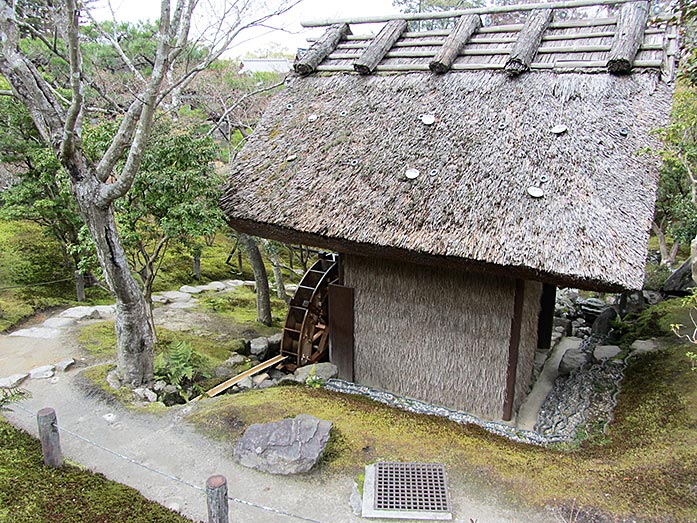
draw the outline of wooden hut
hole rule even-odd
[[[650,18],[648,2],[580,1],[480,8],[431,15],[439,20],[450,19],[450,28],[418,32],[406,22],[430,17],[422,14],[348,21],[319,21],[309,25],[329,27],[298,62],[286,88],[276,96],[234,164],[222,203],[232,227],[250,234],[340,252],[339,280],[330,288],[331,359],[338,364],[341,377],[362,384],[473,413],[489,419],[511,419],[530,386],[535,348],[548,342],[555,285],[603,291],[641,288],[658,176],[658,159],[646,150],[659,148],[654,131],[668,122],[677,38],[673,27]],[[620,4],[598,19],[568,8]],[[377,36],[361,34],[359,23],[386,22]],[[522,23],[505,23],[499,13],[523,12]]]

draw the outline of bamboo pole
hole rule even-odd
[[[521,74],[528,70],[539,48],[543,35],[552,19],[553,13],[552,9],[540,9],[531,11],[524,25],[512,50],[504,68],[509,75],[514,76]]]
[[[530,68],[534,70],[562,69],[575,68],[581,69],[594,68],[606,68],[606,62],[601,60],[591,61],[575,61],[569,60],[544,63],[531,63]],[[430,70],[427,64],[386,64],[384,65],[378,65],[373,72],[421,72]],[[452,71],[502,70],[504,67],[504,63],[474,63],[462,64],[454,63],[451,68]],[[318,72],[354,72],[353,67],[346,65],[320,65],[317,69]],[[662,60],[637,60],[633,66],[637,68],[657,68],[662,66]]]
[[[442,45],[429,65],[431,71],[442,74],[447,72],[468,41],[480,26],[482,25],[480,16],[476,15],[467,15],[461,17],[453,30],[446,38]]]
[[[572,54],[581,53],[604,52],[610,51],[611,45],[599,45],[593,46],[585,45],[587,46],[542,47],[538,49],[537,54]],[[509,55],[510,48],[497,48],[495,49],[465,49],[460,52],[459,56],[486,56]],[[435,51],[400,51],[389,51],[384,58],[428,58],[437,56]],[[329,55],[329,59],[338,60],[353,59],[358,55],[351,53],[334,53]],[[652,50],[663,50],[662,44],[648,44],[638,48],[645,51]]]
[[[309,20],[300,23],[304,27],[322,27],[339,23],[358,24],[387,22],[398,19],[407,21],[451,18],[474,14],[492,14],[525,11],[531,11],[537,9],[566,9],[570,8],[625,4],[637,0],[571,0],[565,1],[547,2],[515,5],[491,6],[448,11],[425,13],[397,13],[389,15],[349,18]]]

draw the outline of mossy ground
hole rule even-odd
[[[361,397],[302,387],[279,387],[207,400],[188,419],[202,430],[224,440],[235,441],[250,424],[275,420],[304,413],[331,420],[335,426],[320,474],[342,473],[357,477],[366,463],[382,460],[443,462],[448,465],[451,477],[472,479],[516,503],[540,506],[575,507],[584,514],[603,513],[609,518],[635,518],[640,521],[697,522],[697,372],[692,372],[685,353],[693,347],[673,338],[664,352],[633,358],[627,370],[614,420],[607,434],[598,433],[573,448],[548,449],[518,444],[492,435],[477,427],[460,425],[438,418],[399,411]],[[659,324],[671,322],[688,312],[678,302],[663,305]]]
[[[11,426],[0,416],[0,521],[7,523],[31,522],[36,523],[61,522],[102,523],[108,521],[117,521],[127,523],[183,523],[189,520],[157,504],[147,500],[134,489],[106,479],[103,475],[89,472],[68,464],[59,469],[43,466],[40,443],[29,435]]]

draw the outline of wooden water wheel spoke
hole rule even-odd
[[[331,254],[321,258],[308,270],[301,280],[295,293],[290,302],[288,313],[284,327],[280,353],[289,357],[289,365],[301,366],[319,361],[326,356],[329,332],[327,318],[328,306],[327,308],[328,287],[331,282],[336,280],[338,271],[336,255]]]

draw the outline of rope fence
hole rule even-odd
[[[3,291],[16,289],[33,287],[37,286],[41,286],[70,281],[73,281],[73,278],[63,278],[65,279],[54,280],[45,282],[41,282],[29,284],[25,284],[5,287],[0,287],[0,291]]]
[[[60,433],[64,433],[133,465],[190,488],[200,493],[205,493],[207,497],[208,517],[208,523],[229,523],[228,501],[278,515],[310,523],[325,523],[325,522],[245,500],[228,495],[227,482],[226,477],[219,475],[215,475],[208,478],[205,488],[140,462],[66,428],[58,423],[55,410],[51,408],[43,408],[36,413],[15,402],[12,406],[37,419],[38,426],[44,462],[48,466],[59,468],[63,465],[63,456],[60,444]]]

